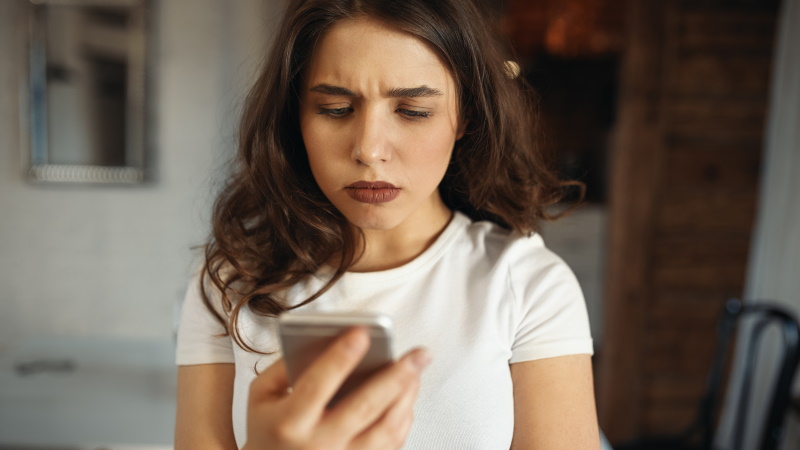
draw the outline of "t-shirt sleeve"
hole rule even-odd
[[[177,365],[191,365],[217,363],[234,363],[233,343],[231,337],[227,334],[224,326],[207,307],[202,298],[200,286],[202,272],[198,271],[189,284],[182,306],[177,338],[176,359]],[[218,303],[219,297],[212,294],[212,300]],[[220,306],[215,304],[215,308],[221,312]]]
[[[579,283],[571,270],[564,261],[544,247],[539,236],[528,238],[520,248],[521,252],[509,269],[513,295],[516,301],[515,315],[516,331],[513,340],[511,363],[575,354],[593,354],[593,345],[585,301]]]

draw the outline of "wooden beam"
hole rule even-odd
[[[609,204],[610,213],[605,306],[605,332],[598,373],[598,410],[601,427],[612,443],[635,437],[641,425],[641,399],[643,392],[641,373],[643,363],[640,343],[642,339],[648,298],[651,294],[649,285],[655,199],[663,150],[662,116],[663,62],[665,0],[628,2],[628,32],[626,50],[622,62],[618,117],[611,163],[613,176],[611,180]]]

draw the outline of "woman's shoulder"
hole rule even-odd
[[[209,312],[227,320],[232,306],[241,300],[241,293],[246,291],[248,287],[245,283],[237,280],[238,273],[233,265],[227,262],[220,264],[212,269],[206,261],[195,268],[188,285],[184,302],[194,302],[204,304],[204,309],[212,308],[214,312]]]
[[[478,251],[485,252],[487,257],[508,262],[528,261],[548,265],[564,262],[547,247],[541,235],[536,232],[525,234],[505,228],[493,222],[484,220],[480,221],[472,221],[462,214],[465,220],[465,236],[471,247]]]
[[[509,300],[513,312],[515,337],[513,362],[577,353],[592,353],[591,340],[585,303],[579,283],[569,266],[555,253],[548,249],[542,236],[537,233],[527,235],[505,229],[493,223],[477,221],[467,225],[466,232],[476,262],[470,273],[471,285],[482,284],[490,286],[489,293],[499,299]],[[483,258],[483,265],[477,265],[477,258]]]
[[[527,286],[557,283],[577,284],[574,274],[564,260],[546,246],[545,241],[539,233],[524,234],[504,228],[497,224],[487,221],[472,221],[468,220],[464,236],[465,242],[473,256],[481,258],[494,274],[501,273],[510,278],[510,282],[514,285]]]

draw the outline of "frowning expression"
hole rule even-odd
[[[363,229],[388,230],[401,225],[423,226],[449,214],[437,190],[449,163],[454,144],[461,134],[455,83],[449,72],[427,45],[415,37],[388,27],[373,19],[361,17],[340,22],[330,29],[316,46],[306,73],[301,98],[300,125],[312,173],[324,194],[351,223]]]

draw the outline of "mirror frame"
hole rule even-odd
[[[150,0],[29,0],[28,28],[23,31],[27,38],[26,61],[21,65],[20,120],[23,149],[23,162],[28,180],[35,182],[129,184],[141,183],[150,180],[148,143],[147,108],[149,104],[148,91],[148,45],[150,29]],[[48,140],[48,119],[46,56],[46,33],[42,12],[47,6],[122,6],[130,9],[131,28],[129,47],[129,57],[126,74],[124,155],[125,165],[119,166],[54,164],[51,158],[51,150]]]

